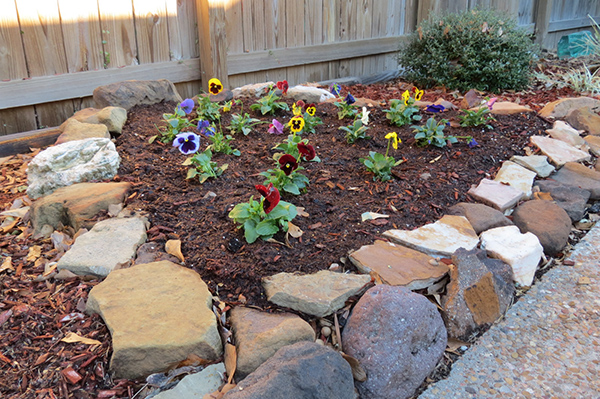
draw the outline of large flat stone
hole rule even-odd
[[[305,101],[307,103],[319,103],[324,102],[330,99],[334,99],[335,97],[330,91],[316,87],[298,85],[293,87],[289,88],[287,95],[291,97],[296,101],[301,100]]]
[[[151,81],[131,80],[114,83],[98,87],[94,90],[93,95],[94,100],[98,108],[104,108],[110,106],[119,107],[128,110],[137,105],[149,105],[159,103],[163,101],[179,103],[183,100],[179,94],[174,84],[166,79],[160,79]]]
[[[318,317],[325,317],[340,309],[344,306],[347,299],[362,292],[367,284],[371,281],[371,277],[367,275],[347,274],[338,273],[327,270],[323,270],[309,275],[299,275],[287,273],[280,273],[263,279],[262,284],[266,292],[268,300],[280,306],[289,308]]]
[[[584,137],[584,139],[589,147],[590,152],[597,157],[600,157],[600,136],[589,135]]]
[[[193,354],[209,361],[217,360],[222,355],[222,343],[217,327],[217,321],[212,309],[212,295],[206,285],[195,271],[166,261],[161,261],[115,271],[90,291],[86,308],[87,313],[99,313],[105,322],[112,336],[113,350],[110,367],[114,372],[116,378],[136,379],[143,378],[152,373],[162,372]]]
[[[555,171],[555,167],[551,165],[547,162],[548,158],[546,156],[542,155],[519,156],[515,155],[510,160],[532,171],[536,172],[537,176],[541,178],[547,177]]]
[[[112,183],[80,183],[58,189],[51,194],[34,201],[31,210],[31,218],[35,233],[39,233],[44,225],[50,225],[56,230],[60,224],[73,227],[75,231],[84,226],[86,220],[90,219],[102,211],[108,210],[109,205],[122,203],[131,186],[128,182]]]
[[[82,123],[93,124],[100,124],[105,125],[110,133],[120,134],[127,119],[127,112],[124,108],[116,107],[110,107],[110,106],[102,109],[90,108],[86,108],[78,111],[60,126],[60,130],[64,131],[64,128],[70,121],[75,120]]]
[[[540,260],[543,253],[543,248],[540,243],[538,238],[530,232],[522,234],[517,226],[505,226],[488,230],[481,234],[481,247],[486,250],[489,256],[499,259],[511,266],[513,271],[515,282],[523,286],[531,286]]]
[[[562,121],[557,121],[553,124],[553,128],[545,131],[553,138],[562,141],[572,146],[581,150],[585,151],[587,150],[587,146],[585,142],[581,137],[579,131],[575,129],[568,124]]]
[[[466,203],[459,203],[448,209],[448,214],[462,216],[466,217],[477,234],[492,228],[504,226],[513,224],[511,220],[506,217],[503,213],[486,205],[473,203]]]
[[[485,178],[480,181],[478,186],[472,186],[468,192],[473,198],[502,212],[515,206],[525,195],[522,191],[496,181]]]
[[[589,161],[591,158],[590,154],[584,151],[578,149],[562,141],[542,136],[530,136],[530,142],[541,150],[542,153],[547,156],[554,165],[561,166],[569,162],[574,162]]]
[[[372,272],[377,273],[386,284],[404,286],[412,290],[424,289],[428,287],[446,275],[448,271],[448,266],[421,252],[403,246],[379,240],[372,245],[366,245],[357,250],[350,253],[349,258],[361,273],[368,274]]]
[[[540,110],[539,114],[545,118],[552,117],[556,119],[560,119],[566,117],[569,112],[573,110],[582,108],[584,107],[595,113],[600,112],[600,100],[588,97],[579,97],[575,98],[565,98],[549,103]]]
[[[591,169],[581,164],[575,162],[571,162],[564,165],[557,173],[552,176],[552,179],[568,186],[572,186],[581,188],[590,191],[591,194],[590,199],[600,199],[600,172]]]
[[[511,161],[505,161],[496,176],[494,180],[501,183],[508,183],[510,186],[523,192],[526,198],[530,198],[532,194],[532,188],[534,180],[537,174]]]
[[[433,255],[450,256],[459,248],[464,248],[468,250],[475,248],[479,241],[478,236],[466,218],[462,216],[445,215],[441,219],[434,223],[423,226],[414,230],[389,230],[383,233],[383,235],[402,245],[415,249],[427,254]]]
[[[103,138],[110,139],[110,134],[106,126],[102,124],[93,124],[80,122],[74,119],[66,121],[62,130],[62,134],[56,140],[55,144],[61,144],[66,142],[94,138]]]
[[[592,135],[600,135],[600,116],[596,113],[587,108],[583,107],[584,108],[575,109],[569,112],[565,118],[570,124],[576,128],[584,131]]]
[[[534,111],[530,107],[526,105],[522,105],[511,102],[505,101],[496,101],[493,105],[491,113],[497,115],[507,115],[523,113],[532,112]],[[475,107],[470,110],[475,111],[481,107]],[[486,107],[488,105],[483,105]]]
[[[83,275],[92,275],[102,277],[106,276],[114,270],[129,264],[135,254],[137,249],[146,239],[145,219],[135,218],[117,218],[109,219],[96,223],[90,231],[79,236],[73,245],[59,260],[57,266],[58,270],[66,269],[76,274]]]

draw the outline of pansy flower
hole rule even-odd
[[[264,197],[263,204],[263,209],[267,215],[276,207],[280,200],[280,194],[277,188],[272,185],[274,184],[270,183],[266,187],[262,185],[255,185],[255,187],[260,193]]]
[[[197,130],[202,134],[206,134],[205,132],[208,127],[210,126],[210,122],[207,120],[199,120],[197,126]]]
[[[220,93],[223,89],[223,86],[219,79],[215,78],[213,78],[209,80],[208,85],[208,89],[211,94],[216,95]]]
[[[289,88],[289,85],[286,79],[282,81],[278,81],[277,84],[276,83],[278,89],[282,91],[283,95],[286,95]]]
[[[280,169],[283,170],[286,175],[289,176],[294,170],[298,168],[298,164],[296,158],[289,154],[284,154],[284,155],[280,157],[278,161],[280,166]]]
[[[295,116],[290,120],[289,124],[290,128],[294,134],[295,133],[301,132],[305,124],[305,122],[302,116]]]
[[[302,115],[302,107],[300,104],[296,103],[295,102],[292,106],[293,115],[298,116]],[[304,104],[303,101],[302,104]]]
[[[474,138],[470,138],[472,139],[468,142],[468,147],[470,148],[474,148],[474,147],[479,145],[479,144]]]
[[[396,132],[389,132],[385,137],[385,139],[392,140],[392,145],[394,149],[398,149],[398,143],[401,143],[401,141],[402,140],[398,139],[397,134]]]
[[[182,110],[185,114],[189,114],[193,110],[194,106],[194,102],[193,100],[188,98],[181,102],[178,106],[178,108]]]
[[[223,110],[223,112],[229,112],[231,109],[232,105],[232,101],[229,101],[225,103],[222,108]]]
[[[335,82],[333,82],[330,86],[330,92],[336,96],[340,96],[339,95],[341,91],[341,88],[339,84]]]
[[[368,112],[366,107],[362,107],[362,111],[361,120],[362,124],[366,126],[369,122],[369,116],[370,112],[369,110]]]
[[[491,99],[486,103],[486,104],[489,110],[492,111],[493,106],[494,104],[497,100],[497,98],[495,97]]]
[[[316,112],[316,105],[313,103],[309,103],[304,106],[305,111],[311,116],[314,116]]]
[[[402,95],[402,97],[406,106],[408,102],[408,101],[410,98],[410,94],[408,90],[405,90]]]
[[[349,105],[354,104],[356,100],[355,99],[352,95],[351,93],[348,93],[344,100],[348,106]]]
[[[278,121],[275,119],[273,119],[271,124],[269,126],[268,133],[275,134],[283,134],[283,124],[282,124]]]
[[[194,153],[198,150],[200,143],[200,137],[196,134],[192,132],[185,132],[177,135],[176,136],[173,142],[173,147],[178,147],[181,152],[186,155]]]
[[[445,111],[445,107],[443,105],[439,104],[429,104],[431,105],[427,105],[425,109],[426,112],[435,113],[440,113]]]
[[[422,90],[417,89],[419,88],[414,87],[413,90],[415,94],[415,96],[414,97],[416,101],[419,101],[422,97],[424,93],[424,91]]]
[[[297,146],[298,149],[303,158],[307,161],[309,161],[315,158],[316,154],[316,152],[313,146],[312,145],[308,145],[304,143],[300,142]]]

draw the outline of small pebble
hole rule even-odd
[[[327,326],[326,326],[321,329],[322,336],[329,337],[331,334],[331,328]]]
[[[324,345],[323,346],[325,345],[324,341],[320,339],[316,339],[315,342],[316,343],[320,345]]]
[[[433,259],[431,259],[429,260],[429,264],[431,264],[433,266],[437,266],[439,264],[437,260]]]

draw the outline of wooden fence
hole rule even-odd
[[[457,11],[479,7],[491,7],[506,11],[517,17],[520,24],[535,32],[541,44],[552,47],[566,29],[580,29],[589,25],[587,14],[600,15],[598,0],[0,0],[0,135],[59,125],[76,110],[93,105],[90,95],[96,86],[131,79],[171,79],[185,97],[197,94],[210,77],[218,77],[230,87],[263,81],[287,79],[290,84],[372,74],[397,68],[395,53],[406,34],[414,30],[418,22],[434,12]]]

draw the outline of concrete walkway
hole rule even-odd
[[[487,332],[454,364],[449,378],[432,385],[418,399],[486,398],[585,399],[600,399],[600,222],[577,244],[568,259],[576,262],[574,266],[559,266],[552,269],[508,311],[506,317]]]

